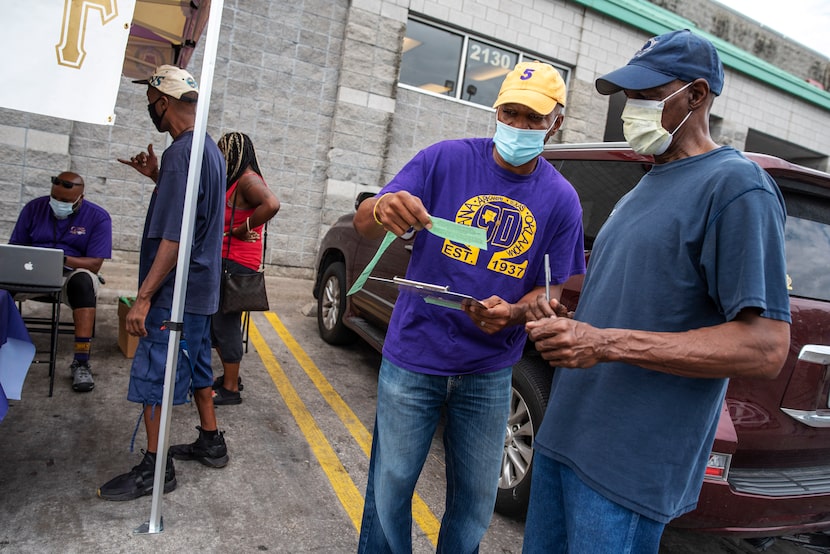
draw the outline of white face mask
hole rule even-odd
[[[689,83],[660,101],[632,99],[627,99],[622,115],[624,137],[635,152],[642,154],[660,155],[666,152],[671,143],[673,136],[688,119],[693,111],[690,111],[675,129],[671,133],[662,127],[662,112],[667,100],[689,87],[693,83]]]

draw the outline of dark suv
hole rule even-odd
[[[697,509],[671,522],[673,526],[751,537],[784,535],[830,530],[830,293],[830,175],[765,155],[746,153],[775,179],[785,198],[788,214],[786,226],[787,266],[793,324],[789,357],[776,380],[731,379]],[[314,290],[320,336],[331,344],[344,344],[361,338],[380,351],[397,293],[393,287],[369,280],[360,292],[348,297],[345,293],[377,250],[380,241],[367,241],[354,231],[351,214],[341,217],[326,234],[320,246]],[[600,228],[618,199],[632,188],[650,167],[653,160],[635,153],[624,144],[549,145],[542,155],[574,185],[583,204],[586,257]],[[554,369],[541,359],[529,343],[522,360],[514,366],[512,405],[506,432],[496,511],[521,517],[527,505],[532,457],[532,442],[545,411]],[[395,240],[374,269],[373,276],[387,278],[405,275],[412,241]],[[567,282],[561,301],[572,309],[577,305],[582,283],[581,276]],[[359,195],[356,205],[370,195]]]

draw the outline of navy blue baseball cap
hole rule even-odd
[[[710,41],[685,29],[663,34],[649,39],[626,65],[597,79],[595,85],[600,94],[607,95],[623,90],[644,90],[664,85],[675,80],[690,82],[703,77],[708,83],[710,89],[716,96],[722,92],[724,78],[724,69],[716,49]]]

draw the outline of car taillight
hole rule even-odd
[[[725,481],[727,479],[731,458],[731,454],[722,454],[714,452],[710,454],[705,471],[705,478],[713,480],[721,480]]]

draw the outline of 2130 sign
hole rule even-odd
[[[515,64],[514,59],[514,55],[495,48],[485,47],[475,43],[471,43],[469,51],[469,59],[485,64],[506,69],[512,69]]]

